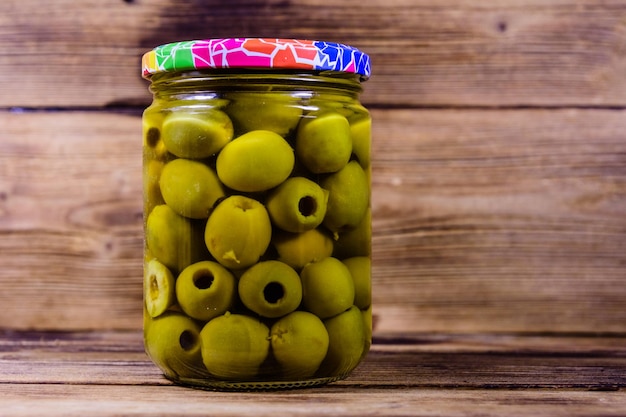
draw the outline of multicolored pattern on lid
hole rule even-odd
[[[359,74],[365,79],[369,78],[371,69],[369,56],[353,47],[336,43],[305,40],[259,38],[228,38],[223,39],[197,40],[173,43],[160,46],[144,55],[142,61],[143,78],[148,78],[157,73],[183,70],[221,68],[264,68],[326,70]]]

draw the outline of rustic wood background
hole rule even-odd
[[[363,103],[372,110],[374,121],[373,163],[374,277],[376,334],[499,332],[626,335],[626,0],[346,0],[330,3],[319,0],[186,0],[1,0],[0,15],[0,329],[27,330],[128,330],[141,328],[141,110],[151,99],[146,82],[140,78],[140,57],[146,50],[165,42],[195,38],[247,36],[310,38],[349,43],[371,54],[374,77],[364,85]]]

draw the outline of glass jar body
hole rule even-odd
[[[181,384],[216,389],[267,389],[317,385],[345,378],[367,354],[371,341],[371,271],[370,156],[371,118],[359,101],[360,85],[356,77],[340,73],[223,71],[167,73],[152,78],[153,102],[143,114],[144,260],[144,340],[147,354],[169,379]]]

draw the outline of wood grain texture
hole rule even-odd
[[[4,136],[0,146],[0,255],[2,291],[0,304],[7,306],[0,314],[0,327],[98,328],[140,326],[136,309],[141,303],[141,250],[142,246],[141,177],[141,123],[138,117],[89,113],[43,113],[1,115]]]
[[[115,416],[137,416],[156,417],[177,415],[190,417],[211,415],[217,417],[274,417],[278,414],[284,415],[320,417],[374,416],[397,417],[428,417],[432,416],[497,417],[507,415],[534,417],[587,417],[592,416],[621,417],[626,406],[626,395],[622,392],[550,391],[538,390],[438,390],[397,387],[392,389],[362,389],[356,390],[337,388],[301,392],[269,393],[219,393],[195,391],[180,387],[107,385],[103,386],[82,385],[70,387],[52,384],[15,384],[7,386],[0,396],[0,406],[14,417],[39,417],[43,413],[50,417]]]
[[[31,107],[144,105],[148,102],[147,83],[140,79],[140,57],[144,52],[161,43],[194,38],[245,36],[312,38],[353,44],[372,55],[374,76],[367,84],[364,100],[367,105],[436,107],[459,106],[624,106],[626,102],[626,5],[623,0],[531,0],[479,1],[457,0],[347,0],[331,4],[318,0],[219,1],[191,0],[111,1],[81,0],[57,0],[50,2],[35,0],[4,0],[0,5],[0,49],[5,51],[0,57],[0,107]]]
[[[281,392],[239,393],[209,392],[177,387],[164,378],[144,354],[140,332],[100,332],[76,333],[4,332],[0,338],[0,407],[6,415],[17,416],[54,415],[151,415],[273,416],[277,414],[309,416],[436,416],[498,416],[503,415],[560,416],[620,415],[626,406],[625,378],[626,360],[623,338],[551,337],[532,338],[509,335],[425,335],[399,343],[392,339],[382,339],[374,344],[368,357],[348,379],[324,387]]]
[[[374,110],[373,210],[374,218],[374,310],[377,332],[626,332],[626,288],[623,284],[626,259],[626,151],[624,111],[614,110]],[[22,329],[128,329],[140,327],[142,222],[141,217],[140,119],[138,115],[91,112],[36,112],[28,113],[0,113],[5,136],[0,143],[0,281],[0,327]]]
[[[374,273],[377,284],[375,302],[392,305],[380,318],[380,326],[386,329],[386,317],[399,325],[424,330],[435,327],[445,331],[527,330],[542,331],[623,331],[626,322],[625,295],[620,290],[626,277],[624,257],[626,222],[626,152],[624,111],[535,110],[519,111],[394,111],[374,112],[374,226],[375,234]]]

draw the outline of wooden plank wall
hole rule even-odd
[[[331,3],[318,0],[78,0],[2,0],[0,8],[0,329],[138,329],[141,325],[141,109],[151,101],[146,82],[139,77],[140,54],[158,44],[183,39],[237,36],[295,37],[344,42],[358,47],[372,55],[374,76],[365,85],[364,102],[373,112],[374,297],[377,335],[416,332],[626,333],[626,0],[347,0]]]

